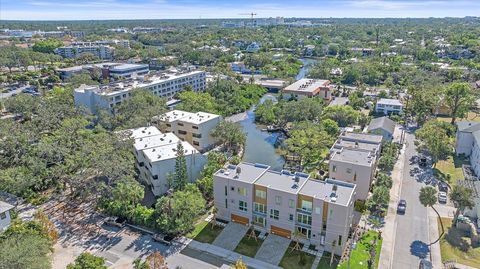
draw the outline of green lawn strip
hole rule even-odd
[[[476,268],[480,268],[480,247],[472,248],[470,245],[470,239],[465,232],[456,228],[452,228],[452,223],[453,219],[449,218],[441,218],[446,232],[440,241],[440,245],[441,251],[442,261],[455,261],[462,264]],[[438,227],[440,227],[440,219],[438,219]]]
[[[195,225],[195,226],[194,230],[186,235],[186,237],[191,238],[197,241],[204,243],[212,243],[218,235],[223,229],[223,227],[216,225],[212,227],[211,223],[206,221],[202,221]]]
[[[338,262],[340,259],[340,257],[336,255],[335,256],[333,260],[332,266],[330,266],[331,254],[332,253],[326,252],[325,251],[317,267],[317,269],[333,269],[337,268],[338,264]]]
[[[356,247],[352,252],[350,258],[350,264],[351,268],[368,268],[368,261],[370,258],[370,254],[368,248],[368,244],[374,240],[378,235],[378,233],[374,231],[369,231],[363,235],[361,239],[357,242]],[[375,264],[374,268],[377,268],[381,248],[382,240],[377,240],[375,248],[376,249]],[[346,261],[338,266],[339,269],[343,269],[347,268],[348,262]]]
[[[261,246],[263,242],[263,240],[262,240],[257,237],[256,241],[255,238],[249,236],[251,232],[252,231],[248,231],[237,246],[235,250],[235,252],[236,252],[243,255],[251,257],[255,257],[256,254],[258,250]],[[256,232],[257,236],[260,235],[258,234],[260,233]]]
[[[451,178],[448,184],[455,185],[458,180],[463,180],[464,178],[462,168],[462,164],[470,164],[466,158],[459,156],[449,156],[447,160],[442,160],[438,161],[433,173],[442,180],[447,181],[447,176],[449,173]]]
[[[292,247],[296,244],[292,241],[289,247],[285,253],[279,265],[281,267],[285,269],[310,269],[315,259],[315,256],[304,252],[302,251],[298,251],[296,250],[292,251]],[[301,262],[302,258],[303,255],[303,262]]]

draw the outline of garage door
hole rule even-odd
[[[271,228],[271,233],[280,236],[285,237],[290,239],[291,237],[291,231],[275,226],[272,225]]]
[[[248,225],[249,221],[249,219],[245,217],[240,216],[233,214],[231,214],[231,220],[234,222],[246,225]]]

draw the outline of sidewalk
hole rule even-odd
[[[431,242],[432,242],[438,238],[440,232],[439,229],[437,220],[438,218],[437,214],[435,213],[433,209],[429,208],[428,210],[429,214],[429,235]],[[437,243],[430,246],[430,250],[431,260],[434,268],[443,268],[442,260],[441,257],[440,242],[437,242]]]
[[[191,248],[198,251],[207,252],[213,255],[218,256],[229,262],[233,265],[240,257],[242,260],[249,268],[270,269],[281,269],[281,267],[266,263],[262,261],[227,250],[210,244],[204,243],[199,242],[194,240],[192,240],[188,243],[187,247]]]
[[[403,171],[404,169],[406,145],[404,144],[400,151],[399,158],[396,163],[393,170],[391,175],[393,182],[392,187],[390,191],[390,200],[387,214],[385,218],[385,225],[382,230],[382,234],[383,240],[379,262],[379,268],[391,268],[392,264],[393,251],[395,242],[396,228],[396,209],[402,187]]]

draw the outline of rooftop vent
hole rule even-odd
[[[331,202],[336,202],[337,201],[337,197],[336,196],[332,196],[334,197],[331,197]]]

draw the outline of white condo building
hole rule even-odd
[[[166,132],[172,132],[178,136],[181,139],[190,143],[198,150],[202,152],[212,148],[216,144],[216,140],[211,135],[212,130],[220,123],[222,117],[218,115],[204,112],[193,113],[179,110],[173,110],[155,118],[155,122],[159,123],[163,128],[164,126]]]
[[[142,182],[150,187],[153,193],[157,196],[165,194],[169,188],[167,177],[174,173],[177,154],[177,149],[178,143],[182,143],[186,160],[187,169],[189,182],[194,182],[197,178],[207,161],[206,157],[187,142],[180,140],[174,133],[161,133],[156,127],[150,126],[129,130],[131,136],[134,140],[134,153],[137,161],[136,166],[139,172],[139,177]]]
[[[74,97],[75,105],[84,107],[90,112],[95,114],[98,108],[111,109],[131,96],[132,89],[143,89],[148,90],[158,96],[165,98],[169,101],[173,99],[174,95],[184,89],[186,85],[190,85],[193,89],[193,91],[197,92],[205,90],[206,84],[206,76],[204,71],[194,71],[186,73],[164,74],[153,76],[147,76],[122,82],[119,82],[101,86],[82,85],[78,88],[74,90]]]
[[[86,53],[90,53],[98,57],[103,60],[108,59],[112,59],[114,54],[114,48],[107,45],[94,45],[96,44],[91,45],[87,44],[88,45],[76,45],[60,47],[55,49],[54,52],[59,55],[65,58],[74,58]]]

